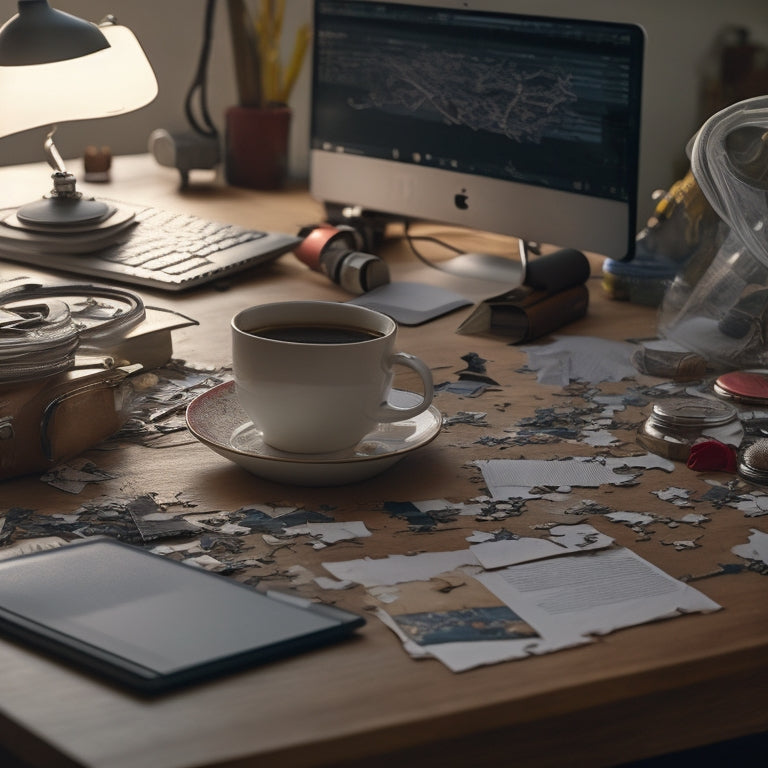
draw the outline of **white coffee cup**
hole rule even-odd
[[[262,432],[265,443],[282,451],[311,454],[329,453],[352,447],[379,424],[409,419],[425,411],[433,400],[433,385],[431,372],[424,362],[415,356],[394,350],[397,326],[392,319],[378,312],[356,305],[317,301],[288,301],[254,306],[240,311],[231,319],[233,366],[238,399],[244,410]],[[423,393],[422,401],[409,408],[396,407],[388,402],[396,364],[414,370],[421,378]]]

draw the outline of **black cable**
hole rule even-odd
[[[431,261],[421,254],[414,244],[415,241],[431,242],[451,251],[456,254],[462,254],[462,250],[434,236],[420,235],[415,236],[411,235],[409,230],[410,222],[405,220],[404,225],[404,237],[413,254],[415,255],[417,259],[426,265],[442,271],[442,267],[437,263]]]
[[[204,21],[203,40],[196,73],[185,100],[185,111],[187,119],[194,130],[199,134],[210,137],[218,137],[218,132],[208,112],[207,99],[207,72],[210,56],[215,5],[216,0],[206,0],[206,5]],[[195,116],[193,108],[193,100],[196,93],[199,93],[199,108],[202,122]]]
[[[444,262],[433,262],[420,253],[414,244],[416,240],[433,243],[458,255],[463,255],[466,251],[434,236],[426,235],[412,236],[409,230],[410,220],[404,220],[404,238],[417,259],[427,266],[451,274],[457,274],[455,270],[451,269],[451,260]],[[541,256],[540,244],[533,242],[518,239],[519,257],[522,269],[521,281],[524,283],[528,280],[530,257],[530,253]]]

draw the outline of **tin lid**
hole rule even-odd
[[[720,375],[714,383],[714,390],[717,395],[737,402],[768,406],[768,371],[734,371]]]
[[[680,429],[700,429],[725,424],[737,418],[737,411],[733,406],[726,402],[698,397],[674,397],[657,402],[653,405],[651,419],[659,425]]]

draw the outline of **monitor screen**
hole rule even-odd
[[[310,166],[310,190],[317,199],[335,205],[351,205],[412,220],[423,219],[518,237],[526,241],[582,249],[621,260],[631,255],[635,235],[643,43],[644,31],[636,25],[511,14],[502,10],[505,0],[422,0],[421,4],[367,0],[317,0],[315,4]]]

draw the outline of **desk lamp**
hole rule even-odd
[[[67,171],[53,140],[56,124],[63,121],[110,117],[138,109],[155,99],[158,89],[153,71],[140,45],[132,33],[109,17],[98,25],[52,8],[46,0],[18,0],[18,13],[0,28],[0,137],[36,127],[48,126],[44,146],[47,159],[53,170],[53,190],[42,199],[23,206],[16,211],[17,224],[32,229],[51,231],[84,230],[105,222],[117,209],[108,203],[86,198],[76,191],[75,177]]]

